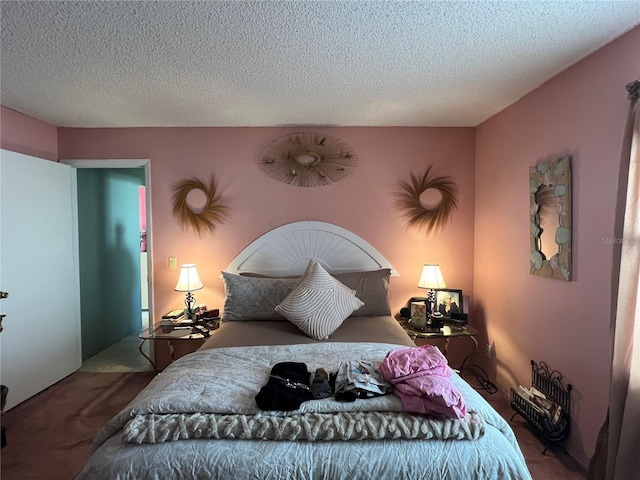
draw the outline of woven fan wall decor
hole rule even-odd
[[[257,163],[264,172],[276,180],[293,185],[308,187],[328,185],[347,176],[357,166],[357,157],[352,148],[340,139],[318,132],[301,132],[289,134],[270,143],[263,148],[257,158]]]
[[[428,234],[436,230],[444,228],[457,206],[457,188],[450,176],[438,176],[431,174],[432,165],[421,175],[411,173],[410,182],[400,181],[401,191],[395,193],[397,199],[395,204],[401,211],[407,223],[407,227],[423,230]],[[437,190],[441,194],[441,199],[438,205],[430,207],[424,206],[421,200],[421,195],[429,189]]]
[[[229,207],[221,203],[221,198],[217,191],[215,176],[211,174],[208,184],[205,183],[193,177],[180,182],[174,187],[173,202],[173,214],[178,218],[183,229],[191,228],[200,235],[207,231],[213,232],[218,224],[224,221],[229,216]],[[205,196],[205,203],[202,209],[196,211],[188,204],[187,199],[190,192],[195,189],[202,191]]]

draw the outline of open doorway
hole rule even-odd
[[[67,161],[77,168],[77,221],[79,249],[81,324],[83,370],[97,372],[121,372],[150,370],[151,366],[139,351],[141,341],[137,336],[140,331],[148,326],[150,307],[149,267],[150,261],[147,221],[148,217],[148,163],[137,165],[138,161]]]

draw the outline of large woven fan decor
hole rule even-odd
[[[352,148],[340,139],[318,132],[301,132],[289,134],[270,143],[262,149],[257,159],[257,163],[264,172],[275,179],[288,184],[306,187],[310,187],[328,185],[347,176],[357,166],[357,157]]]
[[[428,234],[436,230],[444,228],[457,206],[457,188],[450,176],[436,176],[431,173],[432,165],[421,175],[411,173],[410,182],[400,181],[401,192],[396,192],[396,205],[401,211],[407,223],[407,227],[423,230]],[[436,190],[442,197],[437,205],[425,206],[420,197],[429,190]]]
[[[189,178],[182,181],[175,185],[173,197],[173,213],[179,220],[182,228],[186,229],[190,228],[200,235],[208,231],[213,232],[219,223],[223,222],[228,217],[229,211],[229,207],[221,203],[221,196],[217,193],[217,186],[214,175],[211,175],[207,184],[196,178]],[[204,194],[205,200],[202,208],[195,208],[189,204],[188,197],[193,190],[199,190]]]

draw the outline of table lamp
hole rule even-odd
[[[195,264],[182,264],[178,281],[174,290],[181,292],[187,292],[185,300],[185,304],[188,318],[193,320],[195,307],[195,297],[192,292],[203,288],[203,285],[198,275]]]
[[[419,288],[429,289],[428,298],[428,302],[430,303],[429,312],[432,315],[436,302],[436,296],[435,289],[446,288],[446,286],[440,269],[439,264],[424,264],[421,275],[419,280],[418,287]]]

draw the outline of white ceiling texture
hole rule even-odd
[[[545,81],[640,23],[640,0],[558,1],[330,1],[1,1],[1,104],[54,125],[70,127],[333,125],[344,126],[474,126],[503,109]]]

